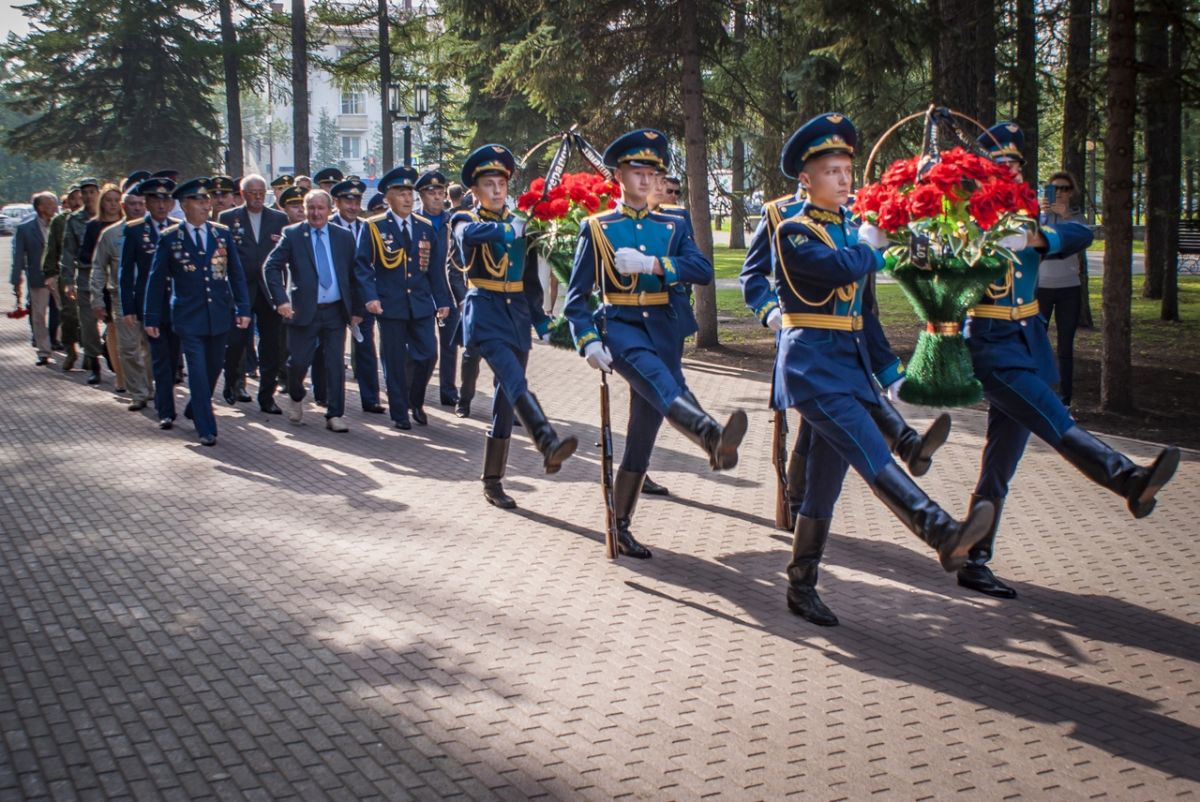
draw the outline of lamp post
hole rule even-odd
[[[419,124],[429,112],[429,93],[428,86],[421,84],[414,85],[413,99],[411,111],[405,110],[401,92],[401,84],[392,82],[389,86],[389,108],[393,121],[400,121],[404,122],[403,133],[403,149],[404,166],[412,166],[412,125],[414,121]]]

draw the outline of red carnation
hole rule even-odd
[[[908,195],[908,207],[913,218],[931,218],[939,216],[943,213],[943,201],[945,194],[941,188],[934,184],[920,184]]]
[[[910,219],[909,210],[905,197],[898,194],[893,194],[884,201],[879,209],[877,225],[890,233],[897,231],[907,225]]]
[[[880,180],[887,187],[898,189],[915,181],[917,168],[917,157],[899,160],[892,163],[884,173]]]
[[[855,202],[853,209],[860,216],[870,212],[878,212],[883,202],[891,191],[876,181],[861,188],[856,195]]]
[[[533,207],[540,197],[540,190],[535,192],[532,188],[518,197],[517,208],[523,211],[527,211]]]
[[[529,191],[539,194],[543,191],[545,184],[545,177],[537,177],[530,183]]]

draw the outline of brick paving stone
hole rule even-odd
[[[823,566],[821,592],[843,621],[839,629],[817,629],[789,614],[783,602],[789,535],[773,530],[767,376],[694,358],[685,368],[692,388],[716,416],[746,406],[752,421],[740,466],[716,475],[686,439],[664,426],[651,471],[674,495],[640,502],[634,530],[656,553],[650,562],[603,559],[594,376],[574,354],[536,348],[530,382],[560,430],[578,435],[581,450],[555,478],[540,475],[540,459],[517,430],[506,485],[521,507],[507,514],[484,503],[478,484],[486,398],[470,421],[430,402],[431,426],[405,434],[351,410],[349,434],[335,437],[316,424],[293,428],[248,406],[217,405],[220,445],[200,449],[186,423],[168,433],[114,401],[110,373],[98,389],[82,384],[84,374],[34,368],[24,320],[0,320],[0,643],[0,800],[63,799],[865,799],[1170,799],[1200,794],[1200,545],[1200,455],[1189,452],[1153,516],[1139,522],[1040,443],[1031,443],[1006,510],[995,567],[1021,591],[1016,602],[1001,602],[960,590],[854,475],[848,478]],[[923,486],[955,512],[963,510],[978,466],[984,417],[963,409]],[[617,448],[621,448],[628,389],[612,382]],[[1110,438],[1138,460],[1154,454],[1152,444]],[[932,417],[926,409],[904,408],[917,427]]]

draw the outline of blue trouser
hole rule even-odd
[[[343,305],[339,302],[319,305],[312,321],[306,326],[288,325],[287,330],[289,356],[287,366],[287,392],[294,401],[301,401],[305,398],[304,377],[310,367],[316,368],[316,359],[323,360],[322,376],[324,384],[327,418],[341,417],[344,413],[345,373],[343,358],[346,328]]]
[[[628,381],[633,392],[643,398],[661,416],[665,416],[670,406],[686,387],[680,364],[669,365],[655,350],[643,347],[634,347],[614,355],[613,370]]]
[[[428,316],[414,319],[399,319],[379,318],[380,339],[390,418],[396,422],[408,421],[410,407],[419,407],[423,405],[424,394],[437,352],[434,317]],[[410,358],[413,363],[413,375],[409,376],[405,363]]]
[[[853,467],[869,485],[873,485],[880,471],[892,461],[890,450],[862,401],[847,393],[824,395],[802,401],[796,405],[806,423],[811,425],[814,433],[808,453],[805,495],[800,514],[810,518],[831,518],[848,464]]]
[[[351,356],[353,369],[360,393],[360,401],[364,408],[379,404],[380,388],[378,372],[379,362],[375,337],[376,317],[368,312],[358,327],[363,338],[362,342],[352,341],[351,348]]]
[[[528,392],[525,370],[528,359],[528,351],[519,349],[499,340],[488,340],[471,347],[477,351],[488,364],[494,375],[494,391],[492,409],[492,425],[488,435],[494,438],[507,438],[511,436],[513,425],[513,401]]]
[[[187,407],[198,434],[216,436],[217,425],[211,402],[213,392],[224,363],[228,332],[215,335],[179,334],[179,340],[187,365],[190,398]]]
[[[460,315],[457,307],[452,305],[449,313],[438,327],[439,353],[438,360],[439,390],[442,400],[457,401],[458,392],[456,378],[458,351],[456,332]]]
[[[155,396],[154,401],[157,418],[173,420],[176,418],[174,395],[175,368],[180,356],[181,348],[179,337],[173,332],[170,323],[165,322],[159,326],[160,333],[158,337],[149,338],[153,379],[155,386]]]
[[[976,495],[988,498],[1003,498],[1007,496],[1010,482],[1016,471],[1031,432],[1053,447],[1057,447],[1065,433],[1076,424],[1051,387],[1031,369],[994,369],[983,380],[985,396],[989,402],[987,429]]]
[[[630,411],[626,435],[625,448],[620,465],[621,470],[637,473],[644,473],[648,470],[651,454],[664,417],[654,406],[637,392],[632,392],[630,396]]]

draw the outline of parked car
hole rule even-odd
[[[16,203],[5,205],[0,211],[0,235],[9,236],[14,234],[17,226],[27,221],[35,215],[33,205],[26,203]]]

